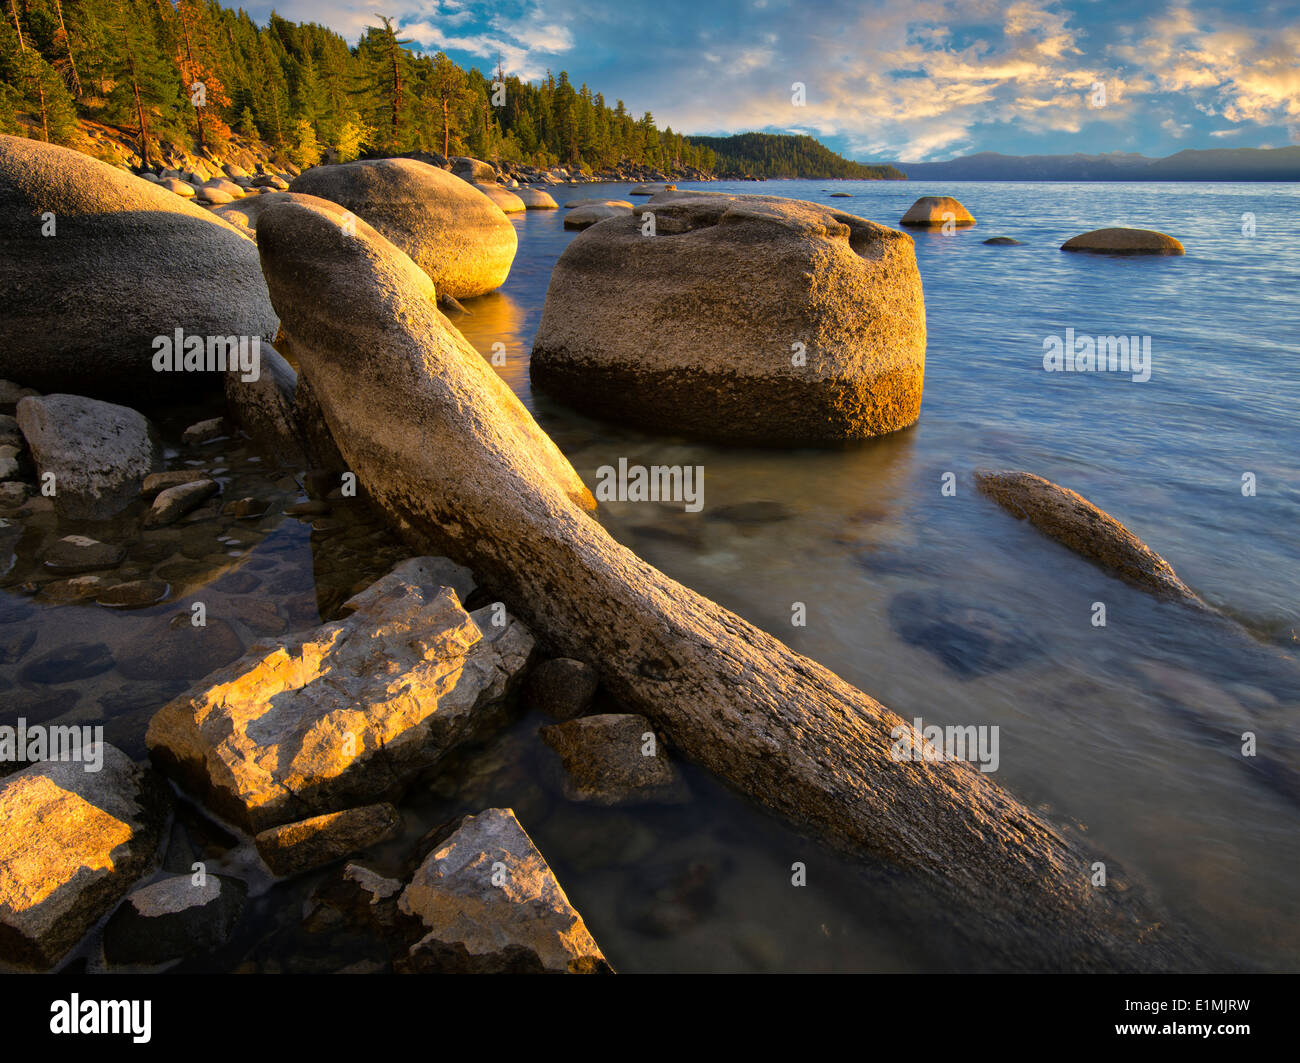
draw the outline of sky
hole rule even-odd
[[[531,81],[561,70],[638,115],[649,110],[658,124],[686,134],[717,135],[749,131],[808,133],[847,157],[868,161],[936,161],[981,151],[1027,154],[1137,152],[1158,158],[1187,148],[1278,147],[1300,143],[1300,1],[1204,3],[1193,0],[899,0],[632,0],[281,0],[274,8],[284,18],[326,24],[354,42],[378,10],[392,17],[413,45],[489,72],[500,54],[506,72]],[[263,24],[271,7],[251,4],[245,8]]]

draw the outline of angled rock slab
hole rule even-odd
[[[101,770],[88,772],[86,761],[49,761],[36,764],[0,781],[0,958],[12,963],[43,968],[53,967],[127,891],[153,861],[167,814],[168,798],[165,787],[153,772],[138,767],[116,747],[103,744]]]
[[[279,644],[260,643],[244,657],[208,676],[196,689],[168,703],[152,720],[145,740],[155,761],[221,815],[255,833],[276,825],[395,797],[417,775],[434,765],[458,745],[479,737],[500,721],[506,698],[532,651],[533,639],[521,623],[502,613],[504,625],[496,626],[492,608],[467,614],[453,589],[419,580],[418,561],[403,570],[413,578],[386,579],[349,601],[347,619],[291,635]]]
[[[475,816],[469,816],[425,858],[400,898],[399,911],[419,919],[427,933],[410,948],[405,965],[409,970],[451,973],[613,973],[608,962],[541,855],[510,809],[489,809]]]

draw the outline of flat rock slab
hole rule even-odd
[[[34,457],[40,480],[53,473],[55,510],[65,519],[105,521],[137,501],[145,477],[161,467],[161,455],[150,422],[133,409],[76,395],[54,394],[38,398],[26,397],[18,404],[16,418]]]
[[[112,568],[120,564],[125,557],[126,548],[119,544],[109,544],[83,535],[69,535],[58,539],[44,551],[43,560],[45,567],[55,571],[72,574]]]
[[[510,809],[491,809],[469,817],[425,858],[401,896],[399,910],[420,920],[427,933],[408,950],[409,969],[457,973],[613,973],[607,961],[545,861]]]
[[[263,643],[161,709],[150,724],[146,741],[154,760],[220,814],[256,833],[271,827],[396,796],[415,777],[462,743],[479,737],[500,721],[505,698],[531,655],[533,639],[520,622],[490,607],[473,615],[466,613],[453,589],[421,582],[418,558],[350,600],[346,619],[289,636],[279,644]]]
[[[86,761],[39,762],[0,781],[0,957],[9,962],[43,968],[54,966],[115,903],[154,860],[166,815],[168,794],[156,774],[136,766],[118,748],[103,744],[101,770],[88,772]]]
[[[569,800],[606,806],[682,803],[690,799],[685,785],[654,733],[654,727],[646,717],[634,714],[605,714],[591,716],[541,728],[540,734],[544,742],[559,754],[565,775],[563,792]]]
[[[380,803],[315,817],[270,828],[256,835],[255,844],[267,867],[277,876],[288,876],[318,868],[358,852],[392,836],[397,830],[400,819],[397,809],[389,803]]]

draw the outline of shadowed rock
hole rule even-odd
[[[607,806],[684,802],[689,799],[684,783],[669,759],[668,753],[654,741],[653,728],[648,718],[633,714],[604,714],[585,717],[541,728],[539,735],[559,756],[564,774],[564,793],[569,800]]]
[[[498,206],[472,185],[442,170],[411,159],[381,159],[312,168],[294,180],[289,189],[332,200],[363,219],[409,255],[432,280],[437,290],[459,299],[484,294],[504,284],[518,246],[515,229]]]
[[[24,138],[0,136],[0,220],[5,232],[5,251],[0,260],[0,317],[6,338],[0,346],[0,375],[36,389],[133,400],[220,385],[220,373],[154,371],[155,339],[183,326],[187,335],[273,337],[277,328],[251,242],[212,214],[172,193],[79,152]],[[56,227],[49,236],[44,231],[47,220]]]
[[[1125,255],[1184,255],[1184,247],[1177,239],[1157,231],[1117,227],[1096,230],[1070,238],[1062,246],[1060,250]]]
[[[671,431],[730,443],[766,445],[839,445],[907,427],[919,416],[924,375],[925,313],[912,240],[907,235],[823,205],[773,197],[671,191],[657,196],[631,214],[597,226],[572,241],[554,267],[529,369],[535,387],[587,412],[658,431]],[[653,214],[654,235],[645,235],[644,214]]]
[[[979,490],[1020,519],[1027,519],[1034,527],[1076,552],[1094,561],[1131,583],[1141,586],[1162,598],[1181,600],[1205,609],[1210,608],[1177,577],[1171,565],[1118,521],[1075,492],[1027,472],[976,470],[975,479]]]
[[[272,298],[341,449],[371,499],[409,542],[470,564],[479,580],[526,618],[559,654],[595,662],[608,693],[655,723],[677,749],[778,814],[856,857],[911,873],[918,887],[935,891],[954,914],[952,929],[980,947],[988,966],[1040,969],[1169,969],[1201,962],[1201,954],[1160,922],[1137,888],[1093,888],[1088,880],[1095,853],[1064,834],[965,761],[895,760],[892,733],[905,722],[875,700],[743,619],[665,576],[612,539],[577,503],[590,498],[571,468],[482,359],[427,299],[427,277],[371,232],[348,239],[329,218],[300,205],[285,204],[263,217],[258,237]]]
[[[106,520],[136,502],[146,476],[162,467],[161,452],[149,421],[133,409],[76,395],[52,394],[38,398],[28,397],[19,401],[16,419],[33,454],[40,479],[53,475],[55,509],[62,517],[80,520]]]

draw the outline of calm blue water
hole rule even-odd
[[[918,426],[846,453],[738,451],[638,433],[576,415],[529,390],[527,360],[553,264],[575,234],[562,230],[562,211],[515,215],[521,245],[509,282],[455,322],[482,353],[505,341],[510,359],[502,373],[592,486],[597,466],[618,461],[704,465],[706,506],[700,515],[636,503],[603,505],[601,515],[611,532],[675,578],[729,605],[910,718],[1001,727],[1000,785],[1088,830],[1093,842],[1139,875],[1179,916],[1226,950],[1265,966],[1300,967],[1300,915],[1292,880],[1300,859],[1300,821],[1294,789],[1300,689],[1292,680],[1294,630],[1300,630],[1300,297],[1300,188],[1289,184],[1050,184],[797,181],[692,186],[809,199],[892,226],[921,194],[955,194],[979,220],[973,230],[914,235],[927,307],[928,343],[924,406]],[[1075,489],[1120,519],[1166,558],[1196,591],[1253,632],[1235,638],[1176,607],[1158,604],[1012,519],[975,493],[970,473],[979,466],[1026,468]],[[936,648],[904,642],[894,620],[907,594],[937,610],[976,609],[1003,638],[1030,648],[1020,663],[962,676],[945,667]],[[1151,336],[1153,372],[1145,383],[1117,373],[1046,373],[1042,367],[1044,337],[1076,334]],[[1119,258],[1061,253],[1058,245],[1075,233],[1113,225],[1160,229],[1185,243],[1184,257]],[[779,502],[780,521],[728,521],[724,507],[755,501]],[[554,189],[556,198],[627,197],[625,184]],[[1266,756],[1247,762],[1240,756],[1240,733],[1255,730]],[[807,604],[808,627],[791,627],[793,602]],[[944,472],[956,474],[956,496],[939,492]],[[1108,608],[1105,628],[1090,623],[1096,601]],[[1006,235],[1024,246],[985,246],[983,239]],[[1241,493],[1245,472],[1257,479],[1256,496]],[[1242,234],[1245,213],[1254,214],[1255,236]]]

